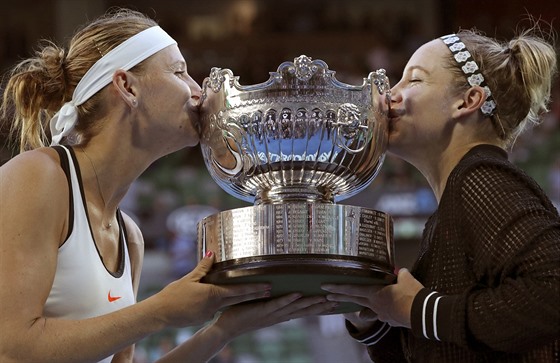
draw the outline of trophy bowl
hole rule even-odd
[[[216,262],[203,281],[218,284],[265,282],[272,283],[272,297],[298,291],[305,296],[326,294],[320,287],[322,283],[389,284],[395,280],[392,218],[384,212],[355,206],[337,204],[337,202],[359,193],[374,180],[384,161],[388,135],[387,115],[391,87],[383,69],[370,73],[361,85],[351,85],[338,81],[325,62],[302,55],[289,62],[282,63],[266,82],[253,85],[241,85],[230,69],[212,68],[210,75],[203,81],[201,115],[201,149],[209,173],[221,188],[235,197],[254,205],[220,212],[202,219],[198,224],[198,256],[200,260],[208,249],[216,253]],[[341,304],[336,313],[354,311],[361,308],[353,304]]]

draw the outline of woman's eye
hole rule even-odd
[[[420,83],[421,81],[420,79],[416,78],[412,78],[410,79],[409,79],[408,83],[411,85],[416,85]]]
[[[186,71],[184,70],[180,70],[182,71],[176,71],[175,74],[176,75],[179,77],[184,77],[186,75]]]

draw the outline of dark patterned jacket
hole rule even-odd
[[[411,273],[426,287],[414,299],[411,315],[412,329],[393,328],[380,321],[367,332],[357,332],[347,321],[347,326],[352,336],[367,345],[368,351],[374,362],[528,362],[560,362],[560,218],[558,212],[536,182],[507,160],[507,153],[498,147],[481,144],[469,151],[451,173],[437,210],[426,223],[419,255]]]

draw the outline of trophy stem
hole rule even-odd
[[[274,186],[269,189],[264,189],[257,192],[255,198],[255,205],[276,204],[281,204],[289,202],[298,202],[321,203],[334,204],[334,196],[328,188],[314,185],[298,185],[284,186]]]

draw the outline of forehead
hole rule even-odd
[[[412,55],[407,64],[406,69],[419,67],[425,69],[430,72],[436,72],[437,70],[445,68],[444,65],[451,53],[444,43],[439,39],[435,39],[419,47],[413,55]]]
[[[177,45],[171,45],[154,54],[149,60],[151,64],[156,64],[166,66],[171,66],[176,65],[182,62],[184,64],[185,61]]]

